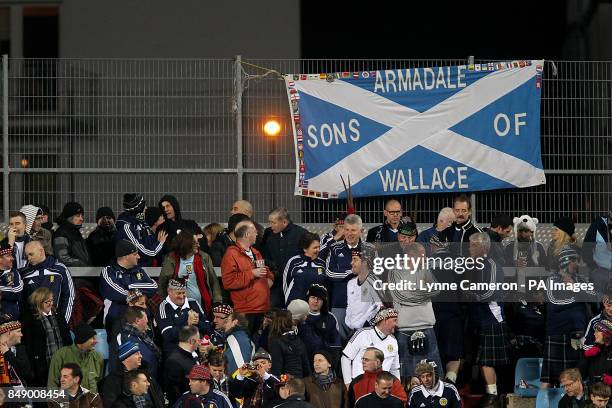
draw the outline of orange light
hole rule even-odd
[[[26,158],[22,158],[20,162],[21,167],[24,168],[28,168],[29,166],[29,160]]]
[[[276,136],[280,133],[281,127],[279,123],[277,121],[273,120],[268,120],[265,124],[263,129],[266,135],[271,136]]]

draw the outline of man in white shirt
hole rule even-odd
[[[357,330],[363,328],[365,324],[374,318],[377,312],[383,305],[377,292],[374,288],[373,283],[377,277],[370,270],[367,265],[357,253],[353,253],[351,264],[352,270],[355,277],[350,280],[347,285],[347,306],[345,320],[346,325],[353,330]]]
[[[393,334],[397,326],[398,314],[396,310],[389,308],[384,308],[379,311],[372,322],[373,327],[368,327],[357,331],[349,341],[343,351],[341,362],[343,376],[345,384],[348,385],[354,378],[363,373],[363,367],[361,361],[362,356],[368,347],[375,347],[383,351],[385,357],[382,366],[383,370],[388,371],[400,380],[400,363],[398,351],[398,344]]]

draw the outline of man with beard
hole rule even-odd
[[[84,239],[81,234],[80,230],[84,220],[84,211],[82,206],[76,202],[68,202],[64,207],[60,216],[57,220],[59,227],[53,234],[53,251],[58,260],[68,267],[73,266],[89,266],[91,262],[88,249]]]
[[[113,260],[115,256],[113,236],[116,230],[115,225],[116,219],[111,207],[100,207],[96,213],[96,219],[97,227],[88,236],[86,240],[93,266],[106,266]]]
[[[430,407],[459,408],[462,406],[459,394],[454,385],[441,381],[436,370],[437,365],[432,361],[423,360],[415,367],[415,375],[421,383],[412,389],[409,397],[408,408]]]
[[[158,206],[165,220],[166,221],[158,228],[167,232],[168,237],[164,245],[164,253],[168,253],[171,252],[170,245],[178,233],[182,231],[189,231],[192,235],[196,235],[198,241],[205,252],[207,252],[208,247],[206,239],[201,239],[205,236],[198,224],[194,220],[182,219],[181,209],[177,198],[171,195],[164,195],[159,201]]]
[[[505,266],[512,266],[520,268],[546,266],[546,251],[543,245],[536,240],[536,233],[538,218],[533,218],[528,215],[523,215],[519,217],[515,217],[513,221],[515,237],[516,239],[505,246],[504,251]]]

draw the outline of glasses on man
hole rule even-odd
[[[54,300],[53,298],[46,300],[42,303],[47,304],[53,304]]]

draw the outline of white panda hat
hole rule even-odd
[[[516,260],[518,255],[518,250],[517,246],[518,240],[518,230],[521,229],[526,228],[533,232],[533,239],[532,244],[534,247],[534,251],[531,251],[534,257],[534,261],[537,265],[537,260],[538,254],[535,250],[536,242],[536,235],[537,225],[539,222],[537,218],[533,218],[528,215],[522,215],[518,217],[514,217],[513,221],[514,227],[515,244],[514,245],[514,260]]]

